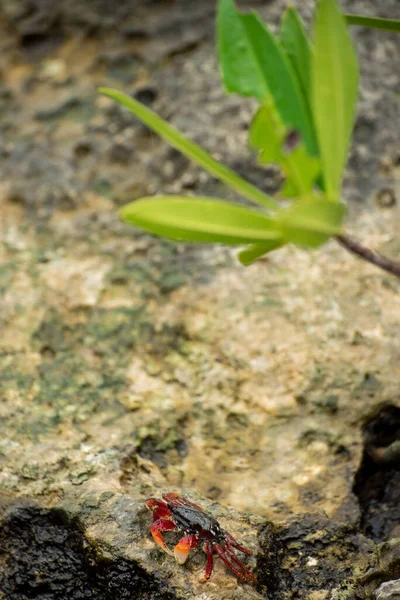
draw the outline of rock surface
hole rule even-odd
[[[215,0],[125,0],[115,5],[101,0],[61,2],[10,0],[0,6],[0,326],[0,600],[126,599],[253,598],[326,600],[388,598],[389,584],[400,578],[398,441],[400,437],[399,346],[400,283],[350,256],[333,243],[313,254],[289,247],[246,269],[239,266],[233,252],[224,248],[174,245],[121,225],[116,209],[130,199],[162,191],[231,197],[225,188],[167,147],[123,110],[95,92],[101,84],[129,91],[263,189],[272,191],[277,184],[273,171],[256,168],[246,145],[246,132],[254,107],[252,103],[223,93],[217,70],[213,37]],[[399,85],[400,49],[396,35],[353,28],[362,66],[362,89],[345,190],[350,205],[348,226],[366,243],[399,259]],[[143,502],[166,491],[177,491],[198,502],[255,553],[248,564],[259,577],[256,588],[241,584],[216,561],[215,572],[207,586],[199,583],[205,555],[196,551],[183,568],[156,547],[149,534],[150,518]],[[258,7],[266,20],[276,26],[285,3],[245,0],[240,7]],[[342,2],[350,11],[376,15],[376,2]],[[386,0],[380,16],[398,17],[398,0]],[[311,17],[313,2],[297,3],[307,23]]]
[[[395,580],[393,581],[389,581],[384,583],[380,586],[376,592],[375,597],[376,595],[376,600],[396,600],[400,598],[400,580]]]

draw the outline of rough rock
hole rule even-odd
[[[392,581],[389,581],[382,584],[375,593],[376,600],[398,600],[400,597],[400,580],[396,580]]]
[[[116,6],[102,0],[61,2],[9,0],[0,7],[0,224],[0,596],[1,600],[87,598],[198,598],[371,599],[398,577],[398,532],[399,335],[400,283],[350,256],[332,242],[316,253],[287,247],[246,270],[238,265],[234,252],[223,248],[175,245],[128,228],[118,221],[117,207],[136,197],[157,193],[198,193],[232,198],[227,189],[167,147],[124,110],[96,93],[98,85],[115,86],[135,95],[267,192],[277,187],[276,172],[255,167],[246,134],[254,104],[222,92],[213,42],[214,0],[195,3],[184,0],[125,0]],[[400,49],[396,35],[353,28],[363,73],[359,109],[345,189],[349,207],[348,227],[367,244],[398,258],[399,202],[398,103]],[[143,507],[146,498],[177,490],[201,504],[256,553],[248,563],[258,576],[258,587],[243,586],[216,561],[215,575],[206,586],[197,583],[205,558],[200,550],[182,567],[155,546],[149,534],[150,516]],[[275,28],[285,2],[245,0],[240,7],[256,6]],[[376,14],[376,2],[343,2],[353,12]],[[397,17],[398,0],[386,0],[381,16]],[[313,2],[298,3],[307,24],[310,20]]]

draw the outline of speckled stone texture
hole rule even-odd
[[[246,269],[238,264],[234,251],[217,247],[175,245],[121,225],[117,210],[128,200],[162,191],[232,198],[232,194],[153,135],[124,110],[96,93],[97,86],[113,86],[135,95],[236,170],[268,192],[278,184],[275,170],[258,168],[247,146],[247,130],[255,105],[250,101],[223,94],[213,44],[215,1],[165,0],[84,1],[8,0],[0,4],[0,600],[157,599],[198,599],[345,600],[388,598],[389,583],[399,579],[399,500],[398,441],[400,437],[399,354],[400,283],[354,258],[332,242],[316,253],[286,247]],[[354,139],[343,192],[349,203],[348,229],[366,244],[399,259],[399,201],[400,43],[395,34],[352,28],[361,63],[362,81]],[[199,549],[182,567],[153,544],[144,500],[167,491],[179,492],[205,507],[255,555],[246,562],[259,578],[256,587],[241,584],[216,559],[215,574],[205,586],[199,583],[206,556]],[[349,0],[342,5],[352,11],[398,18],[398,1]],[[284,1],[245,0],[242,9],[254,7],[276,28]],[[309,25],[314,2],[299,0],[295,3]],[[171,546],[178,536],[165,534]]]

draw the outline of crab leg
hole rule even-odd
[[[176,530],[176,525],[172,520],[161,518],[157,519],[159,520],[154,521],[151,527],[151,533],[155,542],[167,553],[172,556],[174,556],[174,554],[167,546],[161,532],[165,531],[169,531]]]
[[[211,542],[208,541],[204,543],[203,549],[207,556],[206,568],[205,569],[204,574],[200,581],[200,582],[204,583],[207,582],[211,575],[213,570],[213,550]]]
[[[256,579],[254,575],[245,567],[237,557],[231,548],[229,544],[229,542],[225,542],[224,546],[223,544],[223,549],[230,558],[232,562],[236,564],[239,568],[241,568],[243,572],[246,576],[247,577],[255,581],[256,581]]]
[[[238,577],[244,581],[248,581],[248,577],[249,578],[255,581],[256,579],[244,566],[240,564],[240,566],[243,572],[238,569],[228,558],[225,553],[225,551],[219,544],[214,544],[214,547],[217,553],[225,565]]]
[[[234,548],[245,554],[249,555],[250,556],[253,554],[252,551],[247,548],[244,547],[239,545],[238,543],[232,535],[225,531],[225,537],[228,543]]]
[[[184,564],[188,557],[190,549],[197,547],[199,540],[195,534],[191,534],[185,536],[181,538],[177,544],[174,549],[174,554],[176,561],[180,564]]]

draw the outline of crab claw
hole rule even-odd
[[[159,501],[154,498],[151,498],[147,500],[146,503],[147,508],[148,508],[153,511],[154,510],[160,505],[160,501]]]
[[[173,552],[167,546],[161,532],[168,531],[173,531],[177,529],[173,521],[166,519],[161,518],[152,523],[151,529],[151,533],[154,540],[167,554],[173,556]]]
[[[179,564],[184,564],[188,557],[190,550],[198,545],[198,541],[197,537],[193,534],[182,537],[174,549],[174,556],[176,560]]]

